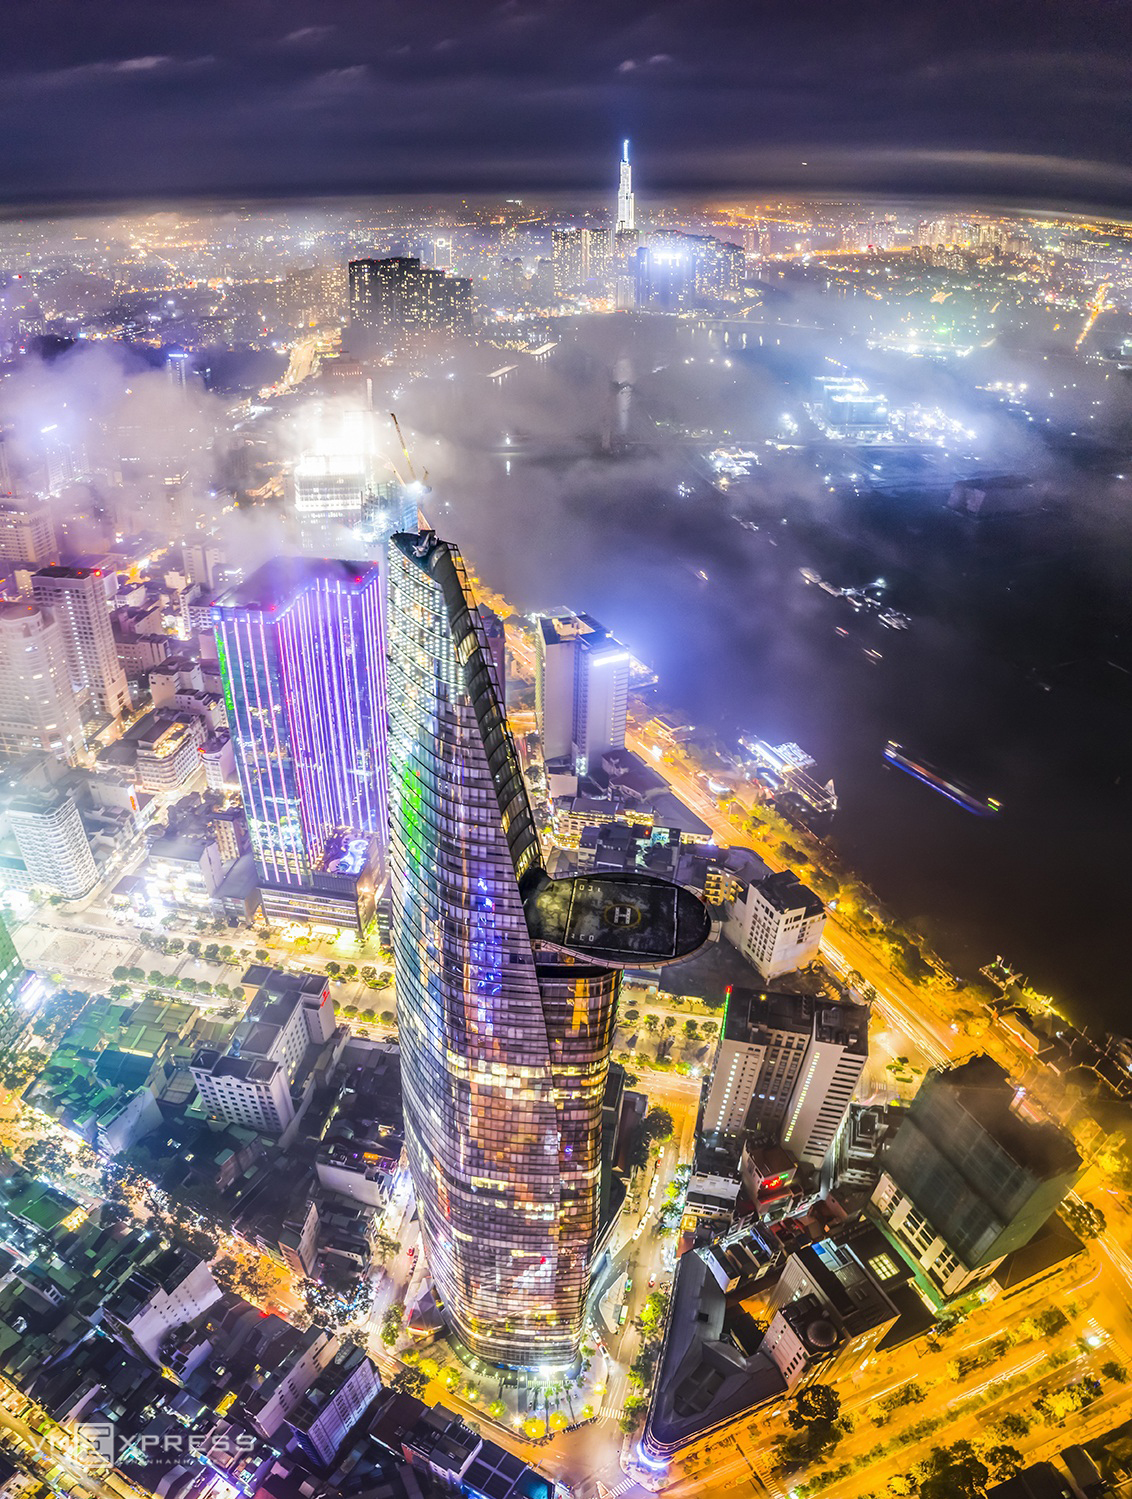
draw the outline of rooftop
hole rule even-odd
[[[807,917],[819,916],[825,909],[821,899],[800,882],[791,870],[780,870],[769,875],[756,884],[760,894],[777,910],[783,913],[803,909]]]
[[[600,963],[658,965],[688,956],[707,940],[711,923],[706,907],[692,892],[656,877],[640,873],[594,873],[555,881],[543,874],[524,895],[524,908],[531,939],[573,951]]]
[[[320,582],[338,583],[349,587],[368,586],[379,577],[378,565],[339,559],[287,556],[275,558],[262,565],[250,576],[219,596],[212,606],[218,610],[271,610],[288,605],[306,589]]]

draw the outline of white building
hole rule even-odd
[[[25,501],[0,503],[0,569],[7,571],[16,569],[34,571],[57,561],[58,552],[53,522],[48,506]]]
[[[824,1003],[815,1006],[813,1033],[802,1068],[788,1102],[780,1143],[795,1159],[819,1168],[833,1145],[845,1119],[861,1073],[868,1058],[868,1008],[863,1006]]]
[[[71,677],[76,691],[91,700],[100,713],[115,720],[131,706],[126,677],[119,661],[113,635],[102,569],[48,566],[36,573],[32,581],[33,600],[36,604],[51,611],[61,625]]]
[[[160,1362],[160,1347],[168,1333],[195,1320],[220,1298],[221,1293],[206,1262],[177,1248],[162,1252],[155,1262],[136,1271],[103,1307],[104,1319],[122,1328],[142,1351],[155,1362]]]
[[[69,899],[84,898],[98,884],[99,872],[79,809],[72,795],[62,790],[51,790],[16,798],[7,803],[7,817],[22,858],[34,885],[47,887]]]
[[[539,618],[536,634],[536,715],[545,761],[568,760],[581,775],[600,765],[603,754],[624,747],[631,654],[602,626],[586,614]]]
[[[210,1116],[275,1135],[283,1134],[297,1113],[291,1087],[297,1083],[310,1047],[319,1048],[334,1036],[337,1021],[328,983],[324,975],[286,973],[278,970],[252,969],[261,985],[233,1034],[226,1053],[203,1047],[194,1057],[190,1067],[202,1101]]]
[[[63,630],[50,611],[28,604],[5,602],[0,603],[0,752],[17,753],[40,748],[73,762],[84,744],[78,699],[74,690]]]
[[[820,1166],[840,1129],[868,1054],[868,1009],[860,1006],[834,1003],[808,996],[736,990],[731,994],[703,1118],[705,1133],[737,1134],[747,1130],[786,1148],[794,1160]]]
[[[329,1467],[351,1430],[375,1399],[382,1386],[377,1370],[363,1350],[349,1343],[340,1348],[331,1362],[327,1364],[287,1419],[299,1445],[320,1464]]]
[[[731,901],[723,933],[756,969],[765,981],[800,970],[817,959],[825,917],[823,902],[790,872],[783,870],[748,885]]]

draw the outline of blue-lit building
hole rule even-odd
[[[267,563],[214,603],[213,616],[229,723],[264,910],[268,920],[367,929],[373,921],[387,821],[387,779],[385,759],[385,662],[381,573],[376,563],[289,557]]]
[[[646,874],[550,880],[542,867],[538,835],[501,704],[501,687],[487,634],[457,549],[429,532],[392,538],[389,623],[390,895],[397,984],[406,1145],[428,1263],[444,1314],[471,1351],[491,1362],[512,1366],[563,1365],[576,1358],[599,1223],[602,1112],[621,965],[665,963],[696,949],[709,935],[707,910],[693,894]]]

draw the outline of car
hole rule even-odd
[[[655,1285],[657,1278],[656,1272],[653,1272],[649,1278],[648,1284],[651,1289]]]
[[[644,1225],[642,1222],[633,1233],[632,1238],[634,1241],[640,1238],[644,1230]]]

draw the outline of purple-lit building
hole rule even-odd
[[[385,666],[381,575],[377,564],[283,556],[270,561],[216,602],[212,611],[230,729],[265,915],[272,921],[367,929],[373,919],[387,820],[387,776],[385,758]]]

